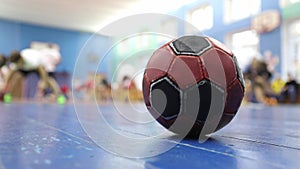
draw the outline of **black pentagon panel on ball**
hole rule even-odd
[[[176,85],[169,79],[165,77],[165,78],[159,80],[153,83],[152,84],[150,88],[150,101],[151,105],[160,116],[167,120],[174,118],[176,118],[180,112],[181,102],[181,96],[180,91]]]
[[[235,55],[233,55],[233,60],[236,68],[238,79],[242,85],[243,89],[244,91],[245,89],[245,84],[243,76],[243,73],[240,67],[239,68],[239,64]]]
[[[196,85],[192,87],[191,87],[183,92],[183,114],[187,115],[188,116],[194,120],[196,116],[196,120],[202,122],[206,122],[208,116],[210,112],[211,113],[211,117],[221,116],[223,114],[225,102],[225,91],[210,81],[208,80],[202,80]]]
[[[198,56],[212,47],[211,43],[204,37],[200,36],[183,36],[170,43],[170,45],[173,51],[178,55],[189,55]]]

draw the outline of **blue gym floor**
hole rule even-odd
[[[248,105],[241,108],[238,114],[230,124],[218,132],[213,134],[209,140],[202,144],[195,140],[184,140],[178,143],[175,147],[168,151],[155,157],[143,158],[127,158],[110,153],[97,146],[87,135],[83,130],[77,118],[73,104],[59,105],[55,104],[35,103],[16,103],[6,104],[0,103],[0,169],[77,169],[81,168],[86,169],[133,169],[140,168],[159,169],[163,168],[172,169],[197,168],[202,169],[220,169],[225,168],[232,169],[236,168],[245,169],[300,169],[300,106],[283,106],[267,107],[260,105]],[[157,124],[150,128],[142,128],[130,134],[143,134],[143,131],[161,129]],[[98,111],[86,103],[79,106],[88,112]],[[122,128],[123,122],[118,123],[118,119],[111,119],[117,128]],[[145,151],[155,151],[161,148],[151,145]],[[167,143],[174,144],[174,137],[165,138]],[[105,105],[106,110],[114,111],[113,105]],[[103,114],[109,118],[116,117],[108,113]],[[135,147],[129,147],[128,150],[134,151]],[[99,128],[99,131],[105,134],[106,131]],[[126,130],[120,132],[131,132]],[[126,109],[125,105],[122,109]]]

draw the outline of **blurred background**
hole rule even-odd
[[[71,1],[63,0],[59,1],[45,0],[0,0],[0,45],[1,61],[0,88],[3,101],[11,99],[15,101],[40,100],[53,101],[61,95],[68,100],[75,96],[83,101],[91,101],[94,97],[101,102],[108,102],[114,98],[121,101],[143,101],[141,82],[144,68],[153,51],[160,46],[174,38],[184,35],[190,34],[210,36],[222,42],[232,50],[236,56],[244,73],[246,84],[246,95],[244,103],[261,103],[269,105],[275,105],[281,103],[300,103],[298,85],[300,81],[300,0],[275,0],[269,1],[263,0],[179,0],[175,1],[167,0],[127,0],[117,1],[101,0]],[[122,26],[107,26],[116,23],[126,17],[143,13],[160,13],[159,19],[151,19],[137,20],[130,25]],[[23,51],[30,48],[33,53]],[[38,59],[32,59],[34,54]],[[32,66],[28,68],[28,64]]]

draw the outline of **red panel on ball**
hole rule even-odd
[[[227,98],[225,108],[225,113],[236,113],[241,104],[242,99],[244,96],[243,88],[239,80],[237,78],[232,85],[228,87],[227,92]]]
[[[182,89],[185,89],[195,84],[199,81],[204,78],[203,72],[200,66],[200,61],[199,57],[189,56],[177,56],[173,62],[168,72],[168,76]]]
[[[163,48],[161,48],[154,53],[150,59],[147,65],[147,68],[146,75],[150,81],[151,82],[155,81],[160,78],[166,75],[167,72],[175,56],[169,51],[167,47]]]
[[[201,58],[203,62],[204,66],[206,70],[206,78],[211,80],[213,81],[222,87],[225,88],[233,82],[236,78],[236,71],[233,60],[231,58],[228,54],[223,51],[219,49],[213,48],[207,52],[202,55]]]
[[[218,54],[219,55],[223,66],[226,73],[225,72],[226,78],[227,86],[231,84],[237,77],[237,73],[236,70],[235,65],[231,56],[230,56],[222,50],[218,49],[217,48]]]
[[[226,88],[226,77],[225,72],[223,66],[221,62],[220,56],[219,56],[217,51],[213,48],[205,53],[201,56],[200,57],[203,63],[203,65],[206,71],[205,74],[206,79],[208,79],[215,82],[217,84],[224,88]]]

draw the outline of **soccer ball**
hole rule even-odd
[[[244,94],[244,84],[243,77],[236,58],[231,51],[218,41],[210,37],[198,36],[183,36],[164,45],[155,51],[148,62],[143,79],[143,90],[144,100],[148,110],[155,119],[163,126],[173,132],[190,137],[197,137],[215,132],[229,123],[236,114],[241,104]]]

